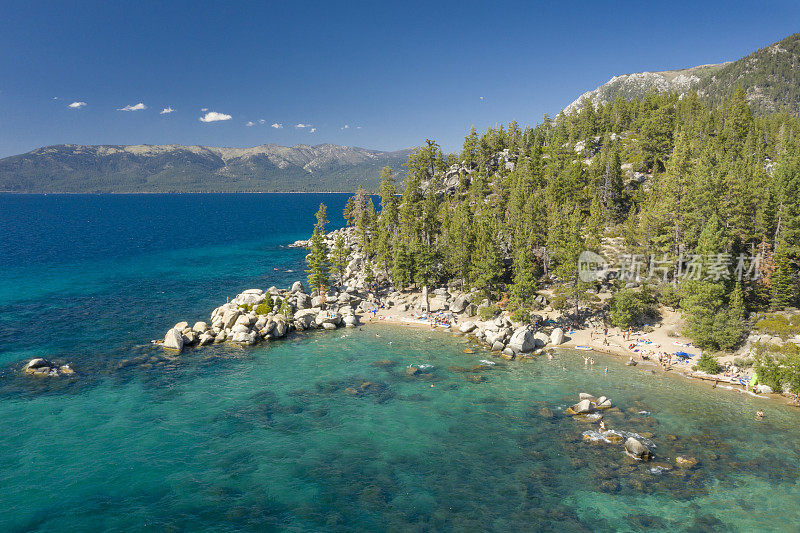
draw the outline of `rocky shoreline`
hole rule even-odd
[[[349,251],[349,261],[336,284],[323,293],[308,290],[302,281],[296,281],[288,288],[248,289],[211,311],[208,321],[179,322],[167,331],[163,339],[151,341],[172,356],[190,348],[197,349],[208,345],[226,343],[241,346],[250,346],[282,339],[293,332],[357,327],[378,320],[394,325],[435,328],[468,337],[495,355],[510,360],[536,356],[553,347],[579,348],[627,358],[635,355],[621,343],[603,341],[602,345],[595,339],[597,324],[565,334],[564,317],[549,308],[545,296],[539,294],[536,299],[546,311],[532,315],[530,323],[515,323],[506,311],[498,311],[484,321],[479,318],[482,309],[490,306],[490,302],[480,298],[477,290],[464,291],[455,283],[430,290],[399,291],[392,286],[387,274],[374,268],[374,280],[367,282],[366,259],[357,246],[354,228],[344,228],[325,234],[326,245],[331,249],[337,236],[341,235]],[[54,376],[75,374],[68,364],[56,364],[37,357],[23,367],[23,373],[35,376]],[[701,373],[692,372],[689,366],[674,365],[666,370],[676,369],[685,377],[718,384],[726,381]],[[307,247],[309,242],[300,240],[288,245],[295,248]],[[613,332],[607,338],[624,337],[623,332]],[[757,396],[763,398],[781,398],[775,394]],[[734,384],[723,388],[739,390]]]
[[[489,307],[489,301],[477,301],[477,291],[463,292],[453,285],[428,291],[427,286],[416,292],[400,292],[389,283],[388,276],[379,272],[371,284],[366,278],[364,257],[357,249],[353,228],[345,228],[325,234],[326,243],[331,249],[337,236],[341,235],[349,251],[350,260],[341,276],[340,282],[321,294],[317,291],[309,291],[301,281],[296,281],[286,290],[273,286],[266,290],[255,288],[246,290],[212,311],[208,322],[199,321],[191,325],[187,322],[180,322],[167,331],[163,341],[154,341],[167,350],[180,352],[185,348],[226,342],[249,346],[282,338],[291,332],[317,329],[334,330],[340,327],[355,327],[362,324],[365,315],[389,314],[392,322],[422,325],[429,324],[472,336],[489,350],[499,352],[506,360],[538,354],[544,347],[561,345],[566,338],[561,327],[546,326],[542,317],[534,317],[531,324],[515,323],[502,312],[486,320],[477,319],[481,307]],[[298,241],[287,246],[306,247],[309,241]]]

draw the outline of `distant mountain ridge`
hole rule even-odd
[[[56,145],[39,148],[27,153],[0,159],[0,191],[38,193],[225,192],[314,192],[355,190],[359,185],[376,189],[381,168],[388,166],[399,171],[412,149],[389,152],[329,144],[285,146],[269,144],[246,148],[235,148],[174,145]]]
[[[675,91],[682,95],[693,89],[702,97],[715,103],[731,96],[737,87],[742,87],[751,106],[758,112],[766,112],[784,110],[795,113],[800,111],[800,33],[796,33],[736,61],[725,63],[702,65],[685,69],[654,72],[645,72],[615,76],[606,83],[581,95],[563,110],[568,113],[579,108],[584,101],[591,101],[594,106],[611,103],[618,96],[633,99],[640,99],[650,91],[663,92]]]

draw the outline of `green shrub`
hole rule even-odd
[[[675,309],[679,308],[680,306],[681,295],[678,287],[671,284],[664,284],[658,289],[657,299],[660,304]]]
[[[781,337],[784,340],[800,333],[800,315],[796,315],[789,319],[780,314],[776,313],[767,315],[756,322],[755,327],[759,332]]]
[[[250,304],[241,304],[237,307],[240,309],[246,312],[248,312],[252,310],[252,305]]]
[[[485,321],[490,319],[494,317],[494,316],[501,311],[497,305],[489,305],[491,306],[480,307],[478,313],[481,320]]]
[[[754,363],[754,359],[751,357],[735,357],[733,361],[734,365],[742,369],[752,367]]]
[[[612,296],[610,319],[614,325],[623,329],[626,329],[643,316],[653,313],[653,303],[651,298],[647,291],[638,292],[631,289],[622,289]]]
[[[653,326],[646,325],[642,327],[642,332],[647,333],[651,333],[656,330],[652,327]]]
[[[279,313],[288,318],[293,317],[293,310],[292,306],[288,301],[284,299],[281,303],[279,309]]]
[[[722,371],[722,367],[716,359],[716,358],[711,355],[707,353],[703,353],[694,368],[701,371],[705,372],[709,374],[717,374]]]
[[[557,294],[550,300],[550,304],[553,309],[564,310],[570,307],[570,305],[565,295],[561,294]]]
[[[272,312],[272,306],[269,304],[265,303],[261,303],[255,308],[255,312],[259,315],[266,315]]]
[[[525,309],[519,308],[513,311],[510,315],[511,320],[514,322],[518,322],[524,324],[531,324],[531,312]]]
[[[754,367],[758,377],[758,382],[769,386],[775,391],[780,392],[783,388],[783,383],[793,381],[797,382],[797,377],[793,380],[791,376],[792,372],[786,365],[782,364],[783,360],[779,360],[771,356],[762,353],[756,356]],[[792,387],[793,391],[797,392],[798,388]],[[798,371],[795,369],[795,375]]]

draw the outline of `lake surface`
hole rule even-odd
[[[381,530],[405,531],[552,530],[794,531],[800,521],[800,445],[796,410],[733,392],[710,389],[684,379],[651,374],[597,354],[595,367],[586,367],[580,354],[561,350],[555,359],[503,362],[447,333],[371,325],[359,329],[309,333],[252,349],[215,345],[170,358],[148,343],[179,320],[203,320],[224,299],[250,287],[286,286],[304,276],[303,251],[284,246],[309,235],[320,200],[329,205],[329,218],[338,224],[346,195],[274,195],[0,196],[0,510],[0,531],[316,531]],[[635,463],[623,454],[621,445],[588,443],[582,435],[597,426],[562,414],[581,392],[608,395],[619,409],[604,413],[607,427],[640,436],[656,454],[653,463]],[[26,360],[37,355],[68,360],[78,373],[72,378],[33,379],[18,372]],[[698,468],[687,472],[674,468],[677,454],[698,458]],[[407,364],[431,365],[419,378],[405,375]],[[752,419],[759,407],[768,415],[761,423]],[[496,364],[476,369],[482,359]]]

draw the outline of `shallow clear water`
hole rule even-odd
[[[681,378],[653,375],[598,354],[596,367],[585,367],[581,355],[563,350],[554,361],[497,362],[492,368],[470,370],[489,354],[462,352],[469,341],[444,333],[370,325],[359,329],[313,333],[254,348],[208,347],[171,358],[146,343],[179,319],[202,319],[223,298],[251,285],[284,285],[300,276],[302,251],[279,247],[308,233],[319,199],[306,195],[270,200],[268,195],[233,195],[221,197],[0,197],[3,248],[26,235],[20,222],[43,202],[56,202],[39,216],[54,225],[0,260],[0,330],[0,510],[0,531],[179,530],[237,531],[292,530],[555,530],[795,530],[800,516],[800,453],[795,410],[729,391],[712,390]],[[653,446],[655,462],[637,465],[623,454],[621,446],[584,443],[582,433],[597,426],[562,415],[580,391],[608,395],[620,409],[604,413],[608,427],[638,434]],[[70,360],[79,372],[71,379],[31,379],[17,372],[24,359],[39,353]],[[110,201],[124,220],[117,227],[97,225],[61,230],[53,219],[65,216],[61,202],[72,203],[67,214],[101,222]],[[653,473],[653,466],[674,466],[675,455],[689,455],[700,460],[697,470]],[[419,378],[405,375],[406,364],[432,364]],[[82,240],[87,237],[110,242],[107,253]],[[170,216],[145,223],[154,206]],[[755,423],[753,412],[763,407],[767,420]],[[275,203],[293,206],[280,218]],[[127,246],[115,242],[115,235],[126,235]]]

